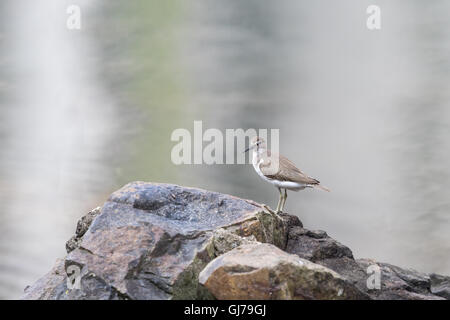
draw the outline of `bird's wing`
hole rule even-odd
[[[298,169],[290,160],[283,156],[278,154],[273,153],[271,154],[268,150],[268,155],[260,165],[260,170],[266,177],[270,179],[274,179],[282,181],[291,181],[300,183],[305,184],[315,185],[320,183],[319,181],[308,176]],[[273,161],[276,161],[277,157],[279,160],[279,164],[278,171],[275,173],[269,169],[271,165]]]

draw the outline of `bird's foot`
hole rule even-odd
[[[283,212],[280,210],[275,211],[271,209],[268,205],[264,204],[262,204],[262,207],[268,211],[270,213],[278,218],[282,219],[281,218],[279,215],[279,214]]]
[[[264,204],[262,204],[262,207],[268,211],[269,213],[274,214],[275,214],[275,210],[274,212],[268,205]]]

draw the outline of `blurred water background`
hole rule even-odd
[[[170,159],[172,131],[177,128],[193,129],[193,120],[202,120],[204,128],[280,128],[281,151],[307,173],[318,178],[334,192],[328,194],[310,190],[290,195],[286,210],[299,216],[308,229],[322,229],[352,249],[356,257],[367,257],[424,271],[450,274],[450,165],[450,2],[445,0],[427,1],[365,1],[357,0],[275,1],[247,0],[207,1],[165,1],[47,0],[43,1],[3,0],[0,4],[0,298],[18,298],[26,287],[49,270],[57,257],[63,257],[65,241],[75,232],[76,221],[90,209],[102,203],[110,193],[129,181],[138,180],[174,183],[220,191],[275,206],[278,198],[277,190],[260,180],[250,165],[174,166]],[[382,28],[379,32],[366,29],[366,7],[374,2],[382,8]],[[68,4],[80,5],[82,17],[82,30],[72,31],[66,28]]]

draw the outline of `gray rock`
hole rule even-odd
[[[91,211],[78,222],[75,235],[65,244],[68,254],[64,259],[58,260],[52,270],[25,290],[22,299],[199,299],[260,297],[266,299],[365,299],[450,299],[450,278],[433,274],[429,275],[412,270],[366,259],[355,260],[349,248],[328,236],[325,231],[314,231],[304,228],[297,216],[283,214],[275,216],[266,211],[260,204],[231,196],[199,189],[182,187],[174,185],[134,182],[113,193],[102,207]],[[380,288],[368,288],[368,266],[378,265],[380,272]],[[259,292],[255,283],[265,289]],[[80,288],[72,287],[79,280]],[[217,278],[221,273],[227,281]],[[200,285],[198,277],[202,271],[202,277]],[[245,284],[247,292],[241,288]],[[239,267],[229,268],[231,264]]]
[[[101,211],[101,207],[97,207],[89,212],[78,221],[75,234],[73,237],[66,242],[66,249],[67,253],[69,253],[74,250],[80,246],[81,240],[84,235],[90,226],[93,220],[99,215]]]
[[[269,242],[282,247],[286,246],[287,232],[286,222],[269,213],[253,202],[226,195],[193,188],[187,188],[174,185],[136,182],[127,185],[111,195],[100,211],[96,209],[80,220],[75,237],[67,246],[69,253],[57,267],[58,273],[50,272],[27,290],[22,298],[27,299],[185,299],[208,298],[209,294],[198,288],[198,275],[206,264],[220,254],[247,241]],[[68,289],[66,270],[71,266],[76,266],[80,269],[81,289]]]
[[[367,296],[332,270],[298,257],[297,255],[289,254],[270,244],[253,243],[243,245],[216,258],[207,265],[200,274],[199,279],[200,283],[206,287],[216,299],[236,300],[269,299],[283,300],[302,299],[367,299]]]
[[[450,277],[436,274],[435,275],[434,273],[430,275],[430,292],[434,294],[442,297],[446,299],[450,300]]]
[[[214,232],[213,245],[214,245],[215,255],[218,256],[227,252],[244,244],[248,244],[257,243],[255,236],[246,237],[242,237],[235,234],[225,229],[221,228]]]
[[[314,231],[308,230],[296,225],[289,227],[286,251],[292,253],[333,270],[339,274],[350,283],[354,285],[360,290],[369,295],[371,299],[406,300],[410,300],[441,299],[441,297],[446,297],[445,290],[439,289],[437,285],[435,292],[431,292],[430,276],[411,269],[405,269],[385,263],[381,263],[368,259],[363,259],[355,260],[350,249],[330,237],[323,231]],[[376,265],[380,267],[381,285],[380,289],[369,289],[367,282],[371,274],[369,273],[367,268],[372,265]]]
[[[67,280],[63,259],[58,259],[53,267],[49,272],[36,282],[32,285],[25,288],[24,293],[22,299],[33,300],[56,300],[58,296],[59,289],[58,287]]]
[[[381,263],[368,259],[358,259],[357,262],[365,272],[369,266],[375,265],[379,267],[380,273],[380,289],[366,289],[368,293],[373,299],[386,300],[438,300],[443,299],[438,296],[434,295],[430,292],[430,279],[428,275],[416,271],[412,269],[405,269],[385,263]],[[364,278],[367,279],[368,275]]]
[[[299,226],[294,226],[289,229],[286,251],[290,253],[296,254],[303,258],[314,262],[317,261],[321,261],[327,259],[347,257],[353,259],[352,253],[350,249],[331,238],[323,231],[313,231],[305,229]]]

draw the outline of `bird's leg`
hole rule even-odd
[[[282,188],[278,188],[280,194],[279,199],[275,212],[277,213],[281,212],[280,209],[283,199],[283,195],[281,189]]]
[[[285,202],[286,204],[287,194],[287,189],[284,189],[285,192],[284,195],[280,210],[282,211],[284,210]]]
[[[261,206],[265,209],[270,213],[274,215],[279,218],[281,217],[277,214],[281,212],[280,209],[282,203],[283,197],[283,195],[281,189],[282,188],[278,188],[280,195],[276,210],[274,211],[268,206],[264,204]]]
[[[262,207],[265,209],[270,213],[274,215],[276,215],[275,211],[272,210],[268,205],[264,204],[262,204]]]

